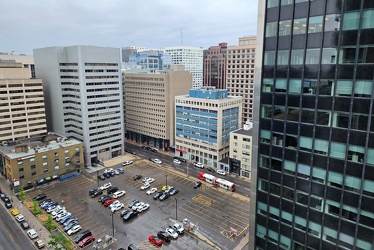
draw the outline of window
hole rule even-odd
[[[364,10],[363,13],[362,23],[362,27],[363,29],[370,28],[374,28],[374,10]]]
[[[358,29],[359,27],[360,13],[356,11],[357,12],[348,12],[344,13],[343,24],[343,30],[351,30]]]
[[[280,21],[279,24],[279,36],[291,35],[289,34],[291,34],[291,20],[283,20],[285,21]]]
[[[47,155],[42,155],[42,158],[45,159],[47,158]]]
[[[264,58],[264,65],[274,65],[275,63],[275,51],[265,51]]]
[[[304,54],[304,50],[300,49],[296,49],[298,50],[292,50],[291,55],[291,64],[298,65],[303,64]]]
[[[286,65],[288,64],[289,56],[289,51],[287,50],[278,50],[277,61],[277,65]]]
[[[312,33],[321,32],[323,31],[322,26],[323,20],[323,16],[316,16],[314,17],[310,17],[309,20],[309,24],[308,33]]]
[[[306,32],[306,27],[307,25],[306,18],[300,18],[298,19],[294,19],[294,23],[293,32],[294,36],[296,34],[305,34]]]
[[[268,0],[267,3],[267,8],[276,7],[278,6],[278,0]]]
[[[320,49],[307,49],[306,56],[306,58],[305,63],[308,64],[317,64],[319,63],[320,55]]]
[[[275,22],[271,22],[266,24],[266,35],[264,36],[268,37],[272,37],[277,35],[277,24],[279,23]]]
[[[322,64],[334,64],[336,63],[337,49],[335,48],[323,48],[322,57]]]

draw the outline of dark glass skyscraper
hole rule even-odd
[[[262,53],[256,60],[255,104],[258,104],[254,117],[254,146],[251,191],[251,222],[250,249],[374,249],[374,105],[373,90],[374,68],[374,0],[259,0],[258,54]]]

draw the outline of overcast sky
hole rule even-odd
[[[140,46],[151,48],[162,48],[181,45],[196,46],[207,48],[222,42],[226,42],[230,45],[237,45],[239,37],[251,35],[256,35],[257,21],[257,6],[258,0],[89,0],[0,0],[0,52],[14,52],[14,54],[32,54],[32,49],[53,46],[89,45],[113,47]]]

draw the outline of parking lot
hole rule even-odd
[[[110,178],[104,181],[99,181],[100,186],[106,182],[110,182],[121,190],[125,190],[127,194],[117,199],[127,205],[134,199],[150,204],[150,208],[128,222],[123,222],[117,211],[114,215],[114,234],[117,240],[111,248],[118,249],[132,243],[140,249],[148,249],[159,248],[149,243],[148,236],[167,229],[170,219],[182,221],[186,217],[197,226],[198,232],[210,240],[214,245],[206,243],[191,233],[186,233],[170,243],[162,245],[161,249],[214,249],[215,244],[220,249],[233,249],[239,241],[232,234],[232,229],[236,230],[238,236],[248,228],[249,216],[249,199],[235,195],[231,192],[215,188],[210,183],[194,190],[193,185],[197,178],[177,173],[168,168],[144,160],[140,160],[131,165],[124,167],[125,173]],[[94,198],[89,197],[88,191],[98,186],[96,173],[92,176],[81,175],[72,179],[30,192],[27,196],[32,197],[41,192],[47,193],[47,197],[60,203],[64,200],[63,206],[74,216],[78,218],[83,230],[91,230],[97,239],[102,238],[106,235],[112,235],[112,221],[110,211]],[[159,191],[167,184],[181,191],[165,201],[153,200],[153,194],[147,196],[146,191],[139,190],[143,183],[141,179],[134,181],[133,176],[137,174],[154,178],[155,182],[151,184],[151,188],[156,187]]]

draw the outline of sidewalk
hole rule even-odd
[[[50,233],[42,224],[30,211],[27,207],[20,202],[20,201],[13,193],[10,189],[9,184],[8,184],[3,176],[1,176],[0,179],[0,187],[3,192],[11,199],[13,207],[19,209],[20,213],[24,215],[25,219],[29,224],[30,225],[30,229],[34,228],[37,232],[39,237],[34,240],[43,240],[45,244],[45,248],[43,249],[49,249],[48,247],[48,243],[51,239],[49,237]],[[14,217],[10,212],[11,209],[7,209],[9,214],[13,217]],[[26,234],[27,230],[29,230],[29,229],[25,230],[21,229],[20,231],[22,231]],[[5,210],[6,209],[3,202],[2,203]],[[20,228],[21,228],[19,224],[18,226]]]

